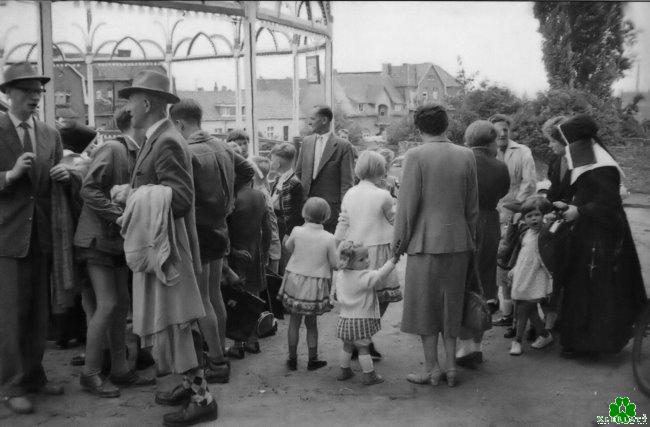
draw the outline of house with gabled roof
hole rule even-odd
[[[407,102],[409,110],[413,110],[424,104],[432,102],[444,102],[446,97],[457,95],[461,91],[462,87],[460,83],[451,75],[441,67],[432,63],[410,64],[403,63],[400,67],[386,63],[382,65],[382,73],[389,77]]]
[[[351,120],[361,127],[364,137],[379,134],[394,121],[408,114],[407,104],[404,98],[394,85],[390,78],[382,72],[349,72],[339,73],[335,71],[334,76],[334,99],[338,108]]]

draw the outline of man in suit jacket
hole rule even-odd
[[[228,383],[230,375],[230,366],[224,356],[226,332],[226,311],[220,288],[222,263],[229,246],[226,218],[234,209],[235,195],[234,190],[236,181],[248,182],[255,175],[252,166],[241,156],[235,153],[225,142],[218,139],[201,129],[202,111],[201,106],[192,99],[183,99],[178,103],[173,105],[170,110],[170,117],[188,143],[192,158],[195,193],[196,219],[202,266],[202,272],[197,277],[206,314],[199,322],[201,330],[209,349],[205,374],[208,382]]]
[[[354,156],[353,149],[350,143],[333,134],[331,130],[331,122],[334,115],[328,106],[317,106],[311,111],[308,123],[314,133],[304,139],[298,158],[295,171],[302,183],[304,201],[311,197],[321,197],[327,201],[331,209],[331,216],[323,227],[328,231],[334,234],[340,211],[340,206],[344,195],[354,184],[353,170],[354,166]]]
[[[6,115],[0,115],[0,275],[2,279],[0,283],[0,398],[15,413],[31,413],[34,407],[24,394],[35,391],[45,394],[63,394],[61,387],[48,384],[42,365],[48,325],[48,303],[49,269],[52,248],[50,179],[63,182],[69,180],[69,173],[65,166],[58,164],[62,156],[62,148],[59,135],[55,129],[37,120],[34,116],[43,91],[43,86],[50,78],[38,75],[29,63],[11,65],[6,71],[0,90],[8,96],[11,106]]]
[[[201,271],[200,259],[194,214],[194,191],[191,158],[191,154],[186,141],[166,116],[167,104],[174,104],[180,100],[177,96],[169,92],[169,79],[164,75],[153,71],[143,70],[136,75],[131,86],[118,91],[120,96],[128,99],[127,109],[131,112],[133,128],[145,130],[146,139],[138,155],[131,180],[131,186],[135,189],[146,184],[163,185],[172,189],[171,209],[173,217],[184,221],[191,251],[191,259],[181,253],[181,262],[194,264],[196,273]],[[164,425],[190,425],[200,421],[210,421],[217,418],[217,404],[208,389],[203,370],[199,368],[203,352],[191,345],[191,341],[180,337],[173,349],[173,361],[186,360],[187,369],[183,383],[170,392],[156,393],[156,403],[170,405],[188,404],[179,411],[164,415]],[[187,297],[178,301],[178,307],[187,306],[190,300],[200,300],[200,295],[196,298],[190,298],[189,293],[195,296],[200,293],[193,273],[173,287],[184,286],[183,293]],[[134,297],[134,310],[144,310],[144,307],[137,307]],[[179,271],[193,271],[189,268],[179,268]],[[184,332],[179,331],[177,335],[190,332],[185,327]],[[157,310],[154,306],[149,310]],[[188,322],[197,319],[187,319]]]

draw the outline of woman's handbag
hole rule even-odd
[[[492,328],[491,313],[483,296],[483,291],[478,270],[476,254],[472,254],[468,267],[464,300],[462,325],[473,332],[477,333],[481,333]]]

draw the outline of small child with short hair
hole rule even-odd
[[[318,338],[317,317],[331,310],[330,297],[330,286],[332,275],[332,269],[336,267],[338,260],[334,236],[323,228],[323,223],[327,221],[331,213],[330,207],[324,199],[317,197],[311,197],[303,204],[302,215],[306,224],[294,228],[286,242],[286,249],[292,253],[286,267],[283,281],[278,297],[290,315],[288,334],[289,357],[286,363],[289,370],[297,370],[297,347],[299,340],[299,331],[303,316],[307,332],[307,342],[309,354],[308,370],[316,370],[327,365],[326,361],[318,360],[317,353]]]
[[[516,326],[516,335],[511,345],[510,354],[514,356],[522,354],[522,341],[529,319],[534,328],[538,338],[530,346],[539,350],[553,342],[553,338],[549,330],[545,326],[538,312],[538,304],[549,298],[553,291],[552,270],[552,253],[548,253],[552,246],[544,243],[549,237],[548,227],[543,222],[544,215],[551,211],[553,205],[542,195],[535,195],[527,198],[521,206],[521,214],[524,224],[517,232],[517,240],[510,258],[510,266],[514,261],[514,266],[509,274],[512,278],[512,298],[515,302]]]
[[[343,346],[340,358],[341,371],[337,378],[341,381],[351,378],[353,374],[351,367],[352,352],[356,348],[359,354],[358,359],[364,375],[363,385],[371,385],[380,383],[385,380],[375,372],[369,347],[372,342],[372,336],[378,332],[381,328],[379,304],[375,290],[393,270],[398,260],[397,256],[389,259],[378,270],[369,270],[369,252],[367,247],[350,241],[343,241],[339,247],[339,268],[332,292],[332,299],[336,301],[341,309],[337,325],[337,337],[343,341]]]

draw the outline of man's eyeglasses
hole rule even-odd
[[[40,95],[45,92],[46,92],[46,89],[42,88],[35,89],[33,88],[27,88],[16,86],[15,87],[15,88],[20,90],[25,93],[30,94]]]

